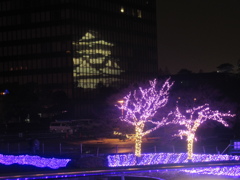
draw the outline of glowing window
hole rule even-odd
[[[124,7],[121,7],[120,12],[123,13],[124,13]]]
[[[137,16],[138,18],[142,18],[142,14],[141,10],[137,10]]]
[[[132,11],[132,16],[135,16],[135,13],[133,8]]]
[[[234,142],[234,149],[240,149],[240,142]]]

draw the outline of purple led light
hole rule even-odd
[[[213,175],[230,176],[238,176],[239,178],[240,174],[240,166],[224,166],[220,167],[204,167],[185,169],[180,170],[188,173],[193,173],[209,175]]]
[[[206,121],[210,119],[218,122],[222,124],[227,127],[228,125],[226,121],[225,122],[224,117],[233,117],[236,115],[234,114],[226,113],[222,113],[217,110],[216,111],[210,110],[209,104],[204,104],[204,105],[196,107],[186,110],[184,114],[180,113],[179,107],[177,107],[174,113],[175,117],[172,121],[172,123],[181,125],[185,128],[179,130],[178,134],[175,134],[175,136],[180,136],[182,140],[183,135],[187,137],[187,141],[188,159],[192,161],[193,151],[193,144],[194,140],[197,140],[195,136],[197,130],[200,125]]]
[[[68,159],[64,159],[50,158],[44,158],[39,156],[21,155],[17,156],[11,155],[6,155],[0,154],[0,163],[6,165],[16,164],[23,165],[32,165],[34,166],[43,168],[44,167],[48,167],[52,169],[57,169],[61,167],[66,167],[66,165],[72,160]]]
[[[162,118],[161,120],[157,121],[152,120],[157,111],[158,110],[166,105],[168,101],[170,88],[172,87],[174,83],[170,82],[170,78],[165,81],[160,90],[156,90],[157,80],[149,81],[150,87],[146,88],[139,87],[139,89],[129,93],[120,100],[116,106],[122,111],[122,116],[121,114],[120,120],[125,122],[135,127],[135,156],[141,156],[141,150],[142,138],[146,135],[157,129],[162,126],[166,125],[168,118],[170,114],[166,117]],[[154,125],[151,129],[144,129],[146,123],[150,123]]]
[[[182,163],[187,163],[188,161],[187,157],[187,153],[150,153],[148,154],[142,154],[137,161],[137,157],[133,154],[110,155],[107,157],[108,161],[108,166],[111,167],[122,167],[126,166],[151,165],[163,164]],[[235,155],[231,155],[211,154],[193,154],[193,157],[192,162],[202,162],[223,161],[238,161],[240,160],[240,156]]]

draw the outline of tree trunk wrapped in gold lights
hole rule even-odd
[[[115,105],[121,110],[121,114],[120,120],[130,124],[135,127],[135,155],[139,157],[141,154],[141,150],[142,138],[146,135],[167,123],[168,115],[160,120],[155,121],[152,119],[156,113],[158,109],[162,108],[167,104],[169,96],[169,91],[173,84],[173,82],[170,82],[170,79],[167,79],[159,90],[156,89],[157,82],[155,78],[153,81],[149,81],[150,87],[145,89],[141,87],[137,90],[130,92],[118,102],[122,102]],[[147,130],[144,129],[146,123],[150,123],[155,126]]]
[[[178,134],[175,135],[182,137],[181,138],[186,135],[187,139],[187,140],[188,161],[192,161],[193,155],[193,144],[196,139],[195,135],[198,128],[201,124],[208,120],[213,120],[218,122],[222,124],[227,127],[228,126],[227,122],[222,118],[227,117],[233,117],[236,115],[229,113],[231,112],[226,113],[222,113],[217,110],[214,111],[210,109],[208,104],[204,104],[204,105],[192,108],[185,111],[185,115],[184,115],[180,112],[179,107],[177,107],[175,112],[174,113],[175,117],[172,121],[172,123],[181,125],[186,128],[185,129],[181,129]]]

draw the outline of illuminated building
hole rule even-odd
[[[123,71],[120,67],[115,59],[111,57],[111,47],[114,46],[112,43],[105,42],[97,37],[97,33],[93,32],[88,32],[77,42],[73,42],[73,46],[75,49],[75,55],[73,58],[73,76],[76,87],[80,88],[89,89],[95,89],[100,82],[105,86],[110,86],[114,82],[120,80],[119,77]],[[83,78],[87,76],[87,79]]]
[[[156,8],[156,4],[155,0],[116,0],[112,1],[106,0],[41,0],[37,1],[23,0],[4,0],[0,2],[0,24],[1,28],[0,33],[0,86],[9,83],[13,83],[24,84],[33,82],[37,84],[42,91],[64,91],[69,98],[73,99],[78,103],[83,96],[90,103],[96,96],[97,87],[120,87],[124,84],[132,81],[139,80],[148,79],[156,76],[157,68]],[[79,112],[80,105],[75,107],[75,112]],[[85,104],[85,108],[92,106]]]

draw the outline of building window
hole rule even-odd
[[[125,12],[124,7],[121,7],[120,10],[121,13],[124,13]]]
[[[142,14],[141,10],[138,9],[137,12],[137,16],[138,18],[142,18]]]
[[[132,16],[135,16],[135,12],[133,8],[132,11]]]
[[[234,149],[238,149],[239,151],[240,147],[240,142],[234,142]]]

